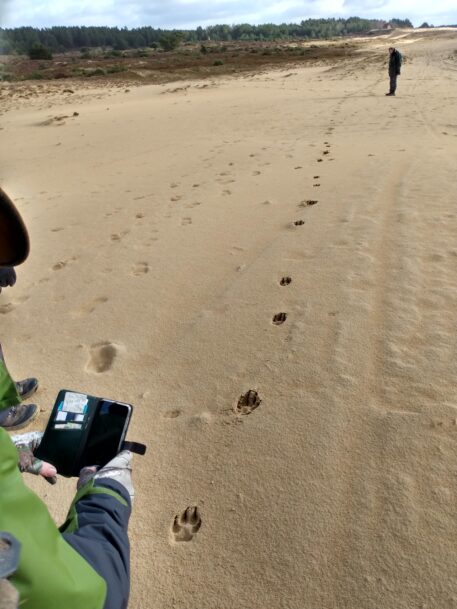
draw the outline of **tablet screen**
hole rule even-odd
[[[107,400],[100,400],[97,410],[92,423],[82,459],[81,466],[96,465],[103,466],[118,454],[126,433],[130,417],[131,409],[129,405]]]

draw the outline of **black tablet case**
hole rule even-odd
[[[106,401],[114,401],[77,392],[62,389],[58,395],[40,445],[35,452],[35,456],[54,465],[59,474],[67,477],[78,476],[81,468],[90,465],[96,465],[103,466],[117,454],[107,454],[105,463],[85,463],[84,458],[84,452],[92,425],[100,404]],[[131,416],[131,411],[125,427],[125,432],[119,439],[119,450],[126,447],[133,451],[139,444],[123,442]]]

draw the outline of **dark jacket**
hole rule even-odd
[[[400,75],[401,67],[401,56],[399,52],[395,49],[390,55],[389,64],[389,76],[393,76]]]

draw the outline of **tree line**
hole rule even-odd
[[[248,24],[228,25],[215,25],[204,28],[198,27],[193,30],[168,30],[153,28],[149,26],[129,29],[116,27],[58,26],[47,28],[22,27],[16,28],[0,28],[0,54],[25,54],[35,47],[44,47],[53,52],[63,52],[85,48],[104,47],[121,50],[156,47],[160,44],[165,48],[167,41],[173,40],[177,43],[183,42],[226,41],[258,41],[299,39],[324,39],[364,33],[374,29],[378,29],[388,25],[401,28],[413,28],[409,19],[393,19],[388,22],[351,17],[347,19],[307,19],[298,24],[274,24],[252,25]]]

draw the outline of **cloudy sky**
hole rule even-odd
[[[308,18],[357,16],[371,18],[409,18],[416,26],[426,21],[435,25],[450,23],[457,24],[457,0],[367,0],[183,0],[0,0],[0,27],[12,27],[26,25],[41,27],[56,25],[102,25],[134,27],[144,25],[166,28],[191,28],[218,23],[266,23],[297,22]]]

